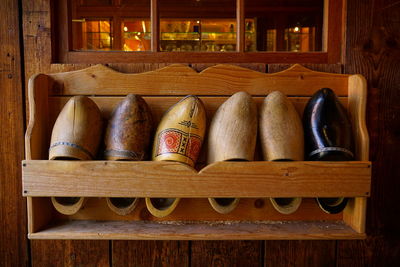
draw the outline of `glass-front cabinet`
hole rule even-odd
[[[181,2],[169,0],[160,1],[159,36],[159,52],[223,52],[236,51],[237,35],[236,0],[212,0],[202,1],[190,0]],[[299,52],[322,51],[322,37],[324,0],[276,1],[269,0],[265,1],[245,0],[245,44],[244,51],[248,52],[265,51],[284,51]],[[72,20],[72,28],[73,50],[77,51],[88,50],[112,50],[132,52],[137,51],[151,51],[151,43],[150,0],[128,1],[107,1],[71,0],[73,5]]]

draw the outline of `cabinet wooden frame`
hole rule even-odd
[[[29,238],[37,239],[273,239],[365,239],[366,197],[370,195],[371,173],[371,163],[368,159],[369,141],[365,121],[366,97],[366,83],[363,76],[315,72],[298,65],[278,73],[267,74],[229,65],[217,65],[198,73],[187,66],[176,64],[154,71],[137,74],[123,74],[102,65],[93,66],[82,70],[62,73],[34,75],[29,81],[29,111],[30,117],[25,139],[26,160],[22,162],[23,193],[28,199]],[[156,125],[167,109],[185,95],[194,94],[203,99],[209,120],[222,102],[237,91],[248,91],[259,106],[269,92],[279,90],[288,95],[300,114],[310,96],[321,87],[329,87],[333,89],[347,108],[352,121],[356,145],[356,162],[262,162],[256,152],[256,162],[221,162],[205,167],[204,151],[199,164],[193,169],[180,163],[162,162],[124,162],[90,161],[81,162],[47,161],[49,143],[52,126],[64,104],[73,95],[88,95],[96,102],[105,118],[109,117],[116,104],[128,93],[142,94],[152,110]],[[151,216],[142,201],[131,215],[123,216],[115,215],[106,207],[105,196],[125,197],[186,197],[169,217],[159,219]],[[87,206],[75,215],[65,216],[57,213],[52,206],[48,196],[89,196]],[[325,214],[311,198],[316,196],[331,197],[343,196],[351,198],[344,212],[339,214]],[[290,215],[283,215],[274,210],[266,197],[290,197],[294,196],[306,197],[298,211]],[[216,214],[207,202],[206,197],[243,197],[237,209],[228,215]]]
[[[52,39],[53,51],[52,63],[90,64],[103,63],[101,64],[112,63],[197,63],[265,63],[269,64],[276,63],[301,63],[330,64],[341,63],[343,54],[345,15],[345,4],[346,0],[324,0],[324,18],[322,48],[322,52],[269,52],[265,51],[255,52],[244,52],[245,46],[245,15],[244,4],[245,0],[236,0],[237,41],[236,52],[159,52],[159,11],[158,0],[151,0],[150,16],[151,24],[151,51],[135,52],[113,51],[72,51],[71,8],[68,6],[69,0],[60,0],[52,7],[53,37]]]

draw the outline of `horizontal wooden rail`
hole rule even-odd
[[[296,222],[229,222],[225,223],[209,222],[185,223],[186,222],[164,223],[141,221],[129,222],[131,221],[67,221],[51,226],[44,230],[34,233],[29,234],[29,239],[72,239],[135,240],[230,240],[246,240],[253,239],[264,240],[268,239],[279,240],[289,240],[302,239],[306,240],[323,239],[361,239],[365,238],[365,234],[356,232],[347,225],[342,222],[316,222],[312,221]]]
[[[22,172],[23,176],[23,196],[74,196],[97,197],[189,197],[197,198],[214,197],[331,197],[339,196],[350,197],[370,196],[371,171],[371,162],[262,162],[218,162],[205,167],[199,172],[184,164],[172,162],[150,162],[80,161],[65,161],[25,160],[23,164]]]

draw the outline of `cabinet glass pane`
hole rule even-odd
[[[123,42],[123,51],[147,51],[151,50],[151,25],[150,20],[146,19],[124,19],[122,24],[123,30],[123,34],[122,38]]]
[[[181,52],[192,51],[220,52],[229,51],[235,51],[236,47],[236,0],[212,0],[190,1],[182,1],[160,0],[160,51],[177,51]]]
[[[85,19],[85,18],[74,23],[75,28],[76,32],[80,33],[74,40],[74,50],[111,50],[113,45],[113,37],[111,29],[112,29],[112,23],[111,19]]]
[[[131,1],[127,0],[111,1],[91,1],[71,0],[71,9],[72,21],[71,25],[72,39],[72,50],[78,51],[87,50],[98,50],[102,51],[106,50],[129,51],[143,51],[150,50],[151,33],[150,16],[150,0],[139,0]],[[109,3],[107,7],[106,3]]]
[[[264,1],[254,0],[245,0],[245,6],[246,28],[246,42],[245,51],[284,51],[299,52],[322,51],[322,40],[323,18],[324,0],[281,0],[276,1],[268,0]],[[250,19],[255,23],[248,23]]]

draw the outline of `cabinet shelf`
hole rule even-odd
[[[283,72],[272,74],[261,73],[231,65],[217,65],[198,73],[185,65],[172,65],[155,71],[138,74],[122,74],[99,64],[86,69],[72,72],[34,75],[29,82],[29,109],[30,119],[26,134],[26,160],[22,162],[23,195],[27,197],[29,238],[34,239],[212,239],[365,239],[365,222],[366,198],[370,195],[371,173],[371,163],[368,159],[369,142],[365,124],[366,81],[361,75],[340,75],[311,71],[297,64]],[[348,162],[262,162],[258,151],[253,162],[218,162],[205,167],[204,150],[195,169],[180,163],[147,161],[141,162],[103,161],[47,161],[51,130],[58,114],[68,99],[74,95],[88,95],[99,107],[105,119],[109,118],[113,109],[127,93],[141,94],[149,105],[156,126],[164,112],[185,95],[196,94],[204,102],[208,118],[212,118],[213,114],[228,97],[238,91],[245,91],[252,95],[258,106],[269,92],[279,90],[288,95],[300,115],[310,96],[321,87],[329,87],[334,90],[349,112],[353,125],[356,161]],[[143,201],[143,197],[183,197],[182,201],[171,215],[164,218],[156,218],[150,215]],[[56,212],[51,203],[50,196],[61,197],[79,196],[88,198],[85,207],[73,215],[63,215]],[[117,215],[107,208],[105,197],[140,197],[139,204],[131,214],[124,216]],[[318,206],[313,197],[350,197],[346,210],[338,214],[326,214]],[[284,215],[273,209],[268,197],[304,197],[300,207],[294,214]],[[232,213],[224,215],[218,214],[210,206],[206,197],[241,197],[239,205]]]

